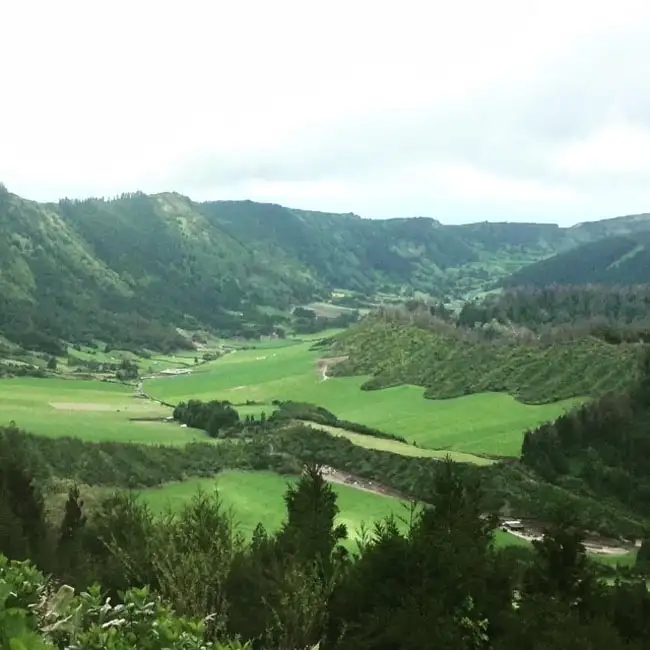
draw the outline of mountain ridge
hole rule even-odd
[[[258,309],[263,306],[286,312],[294,306],[326,298],[338,288],[370,295],[380,292],[407,295],[420,291],[431,296],[460,298],[508,276],[526,266],[576,247],[584,240],[598,239],[603,232],[650,229],[650,220],[623,217],[601,228],[591,223],[566,229],[555,224],[479,223],[453,226],[428,217],[371,220],[352,213],[333,213],[287,208],[276,204],[247,201],[194,201],[178,192],[126,193],[112,199],[94,198],[43,203],[23,199],[0,185],[0,333],[25,346],[53,350],[57,340],[76,341],[101,340],[112,344],[171,348],[182,343],[175,327],[194,329],[205,327],[230,335],[240,334],[245,323],[255,323],[257,333],[273,332],[274,318]]]

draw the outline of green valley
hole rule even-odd
[[[81,593],[64,600],[90,620],[102,605],[93,582],[133,614],[154,611],[147,597],[174,608],[166,623],[177,631],[188,624],[193,640],[242,639],[239,649],[401,647],[399,638],[421,627],[439,630],[439,647],[517,648],[525,625],[547,615],[540,602],[551,603],[560,626],[573,615],[570,602],[586,602],[592,618],[633,602],[640,612],[650,600],[645,583],[650,574],[649,484],[650,295],[644,281],[642,244],[650,232],[650,220],[642,215],[560,229],[552,224],[474,224],[448,227],[432,219],[365,220],[353,214],[320,213],[246,201],[199,202],[174,194],[125,194],[115,199],[31,203],[0,188],[0,624],[37,605],[21,589],[46,594],[43,573],[10,561],[32,559],[55,585]],[[73,615],[42,633],[61,648]],[[378,642],[395,611],[407,625],[395,638]],[[365,632],[377,626],[374,641],[365,645]],[[488,639],[510,639],[504,646],[486,644]]]
[[[424,400],[424,391],[416,386],[406,385],[375,391],[361,390],[370,377],[334,377],[323,380],[322,366],[318,368],[319,352],[310,349],[312,345],[301,343],[294,346],[275,349],[235,351],[185,377],[154,379],[146,382],[147,391],[155,398],[174,403],[195,399],[223,399],[242,407],[242,413],[272,413],[274,400],[294,400],[321,405],[339,417],[401,435],[422,447],[494,455],[518,456],[524,431],[541,423],[553,419],[578,402],[568,401],[539,406],[523,405],[510,396],[497,393],[471,395],[450,400]]]

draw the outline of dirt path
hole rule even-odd
[[[584,545],[586,549],[589,553],[597,555],[624,556],[631,552],[633,548],[629,546],[615,545],[594,538],[585,540]],[[516,537],[530,542],[543,539],[543,535],[542,531],[537,529],[521,530],[517,530],[507,529],[507,532]]]
[[[339,363],[346,360],[349,357],[345,356],[337,357],[323,358],[319,360],[317,365],[321,375],[321,381],[326,381],[331,378],[328,373],[328,369]]]
[[[322,470],[324,479],[329,483],[347,486],[357,490],[385,497],[396,498],[408,501],[408,498],[375,482],[363,479],[350,473],[340,471],[328,466],[323,466]],[[632,551],[632,547],[616,546],[592,539],[585,541],[585,547],[588,552],[595,555],[620,556],[626,555]],[[543,538],[541,531],[533,531],[525,532],[513,530],[507,530],[511,535],[530,542]]]
[[[327,482],[347,486],[362,491],[385,497],[403,499],[407,498],[395,491],[385,487],[373,481],[367,480],[346,472],[340,471],[328,466],[322,466],[323,477]]]

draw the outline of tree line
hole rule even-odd
[[[401,521],[391,517],[362,532],[355,551],[343,543],[353,533],[337,521],[337,496],[316,465],[306,466],[299,481],[286,489],[286,519],[277,532],[258,526],[250,540],[244,539],[218,494],[198,494],[178,512],[154,516],[144,503],[126,493],[114,493],[89,510],[76,487],[71,487],[62,513],[55,519],[47,515],[43,497],[25,465],[0,462],[1,552],[12,561],[30,559],[47,578],[29,566],[0,560],[0,622],[11,619],[12,625],[3,625],[0,638],[11,643],[13,630],[36,648],[144,648],[237,647],[283,650],[318,647],[325,650],[449,647],[471,650],[504,650],[527,647],[537,650],[588,648],[596,650],[641,650],[650,636],[650,596],[644,581],[632,578],[612,585],[604,584],[586,554],[581,531],[564,521],[560,513],[531,551],[494,546],[495,516],[481,511],[481,483],[460,476],[450,460],[428,479],[426,506],[412,511]],[[2,591],[7,584],[17,585],[13,591]]]
[[[457,321],[460,326],[472,328],[493,323],[504,325],[511,324],[528,328],[541,337],[561,339],[570,336],[594,336],[613,344],[627,342],[650,341],[650,285],[607,286],[603,285],[551,285],[542,287],[528,286],[509,289],[499,294],[488,295],[484,299],[465,303],[460,312]]]

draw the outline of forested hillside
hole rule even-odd
[[[482,300],[466,302],[458,316],[458,324],[469,328],[484,327],[491,323],[526,327],[546,338],[559,333],[596,336],[610,343],[625,341],[633,342],[650,341],[650,285],[613,286],[601,285],[554,285],[545,287],[520,287],[485,296]]]
[[[55,204],[40,204],[22,199],[0,186],[0,333],[23,346],[55,353],[62,342],[89,342],[92,338],[123,347],[176,348],[187,344],[175,328],[209,327],[227,335],[245,334],[252,325],[255,335],[270,333],[278,321],[272,313],[329,296],[334,289],[350,289],[371,296],[378,292],[405,294],[420,291],[430,295],[460,298],[468,291],[484,288],[523,266],[598,237],[650,226],[647,220],[635,217],[614,220],[605,228],[588,224],[567,230],[551,225],[506,223],[447,226],[427,218],[369,220],[350,214],[319,213],[245,201],[194,202],[180,194],[126,194],[114,199],[62,200]]]
[[[546,479],[568,486],[581,480],[596,496],[617,501],[645,516],[650,512],[650,351],[643,360],[641,375],[638,383],[628,391],[609,394],[525,435],[522,450],[522,461]]]
[[[613,345],[594,337],[587,336],[554,338],[544,341],[527,331],[510,331],[506,328],[490,328],[473,330],[438,320],[427,311],[417,310],[412,313],[386,309],[365,319],[339,337],[334,347],[334,354],[347,356],[346,360],[334,366],[333,375],[373,375],[362,387],[368,390],[403,384],[425,386],[425,397],[440,399],[488,391],[507,392],[526,403],[544,403],[572,397],[600,395],[611,390],[623,389],[634,379],[641,348],[636,344]]]
[[[503,280],[503,286],[531,285],[536,286],[545,286],[553,284],[588,284],[592,283],[613,285],[630,284],[638,284],[650,282],[650,233],[642,232],[633,235],[623,236],[614,236],[582,245],[574,249],[564,252],[521,269]]]

